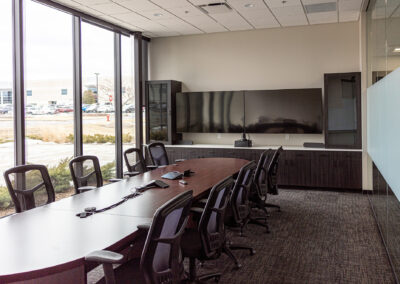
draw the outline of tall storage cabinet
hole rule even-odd
[[[182,83],[177,81],[169,80],[146,81],[146,96],[145,100],[146,104],[146,143],[161,142],[165,144],[174,144],[182,138],[176,132],[176,121],[175,123],[176,111],[175,105],[176,97],[176,93],[182,92]]]

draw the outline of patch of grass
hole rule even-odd
[[[12,201],[8,191],[7,187],[3,186],[0,186],[0,208],[8,208],[12,206]]]
[[[115,136],[111,135],[95,134],[93,135],[83,135],[83,143],[89,143],[87,144],[96,143],[115,143]],[[129,134],[123,134],[123,143],[127,143],[132,142],[133,137]],[[66,139],[69,143],[73,143],[74,139],[74,138],[73,134],[69,134],[66,138]]]

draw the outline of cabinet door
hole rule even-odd
[[[153,83],[148,85],[148,112],[149,133],[149,137],[150,141],[157,141],[168,142],[168,84],[164,83],[157,84]]]
[[[318,151],[313,152],[312,167],[312,171],[311,176],[312,180],[311,183],[313,187],[331,187],[332,181],[333,180],[332,175],[332,167],[333,163],[331,155],[331,152]]]

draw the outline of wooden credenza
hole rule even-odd
[[[303,148],[296,151],[287,146],[280,157],[278,173],[278,183],[280,187],[300,188],[304,187],[313,188],[354,189],[362,189],[362,151],[346,150],[318,149]],[[188,159],[214,157],[225,157],[238,158],[257,161],[261,153],[269,147],[260,150],[260,147],[248,148],[237,148],[205,147],[197,146],[166,146],[169,158],[172,163],[177,159]]]

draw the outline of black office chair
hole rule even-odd
[[[140,149],[136,148],[130,148],[124,151],[124,158],[126,166],[128,170],[128,171],[124,173],[124,175],[131,177],[148,171],[157,168],[157,166],[150,165],[146,165],[146,163],[142,153]]]
[[[267,195],[266,186],[265,186],[267,179],[267,169],[270,164],[272,160],[273,152],[270,148],[261,154],[254,174],[253,179],[252,188],[250,198],[252,208],[256,208],[261,210],[265,212],[265,217],[269,216],[265,202],[266,202]],[[264,224],[258,220],[252,220],[251,222],[259,225],[263,224],[266,228],[266,232],[269,233],[269,228],[266,217]]]
[[[277,179],[279,160],[280,154],[282,153],[283,149],[282,145],[275,151],[267,170],[267,193],[269,194],[276,195],[278,194]],[[268,203],[267,202],[265,203],[267,207],[277,208],[279,212],[280,210],[281,212],[281,208],[279,205]]]
[[[245,226],[249,223],[259,225],[263,227],[268,228],[266,221],[266,217],[253,217],[251,213],[249,198],[253,184],[253,177],[256,169],[256,165],[254,161],[252,161],[242,167],[237,177],[231,194],[230,201],[230,207],[228,207],[228,212],[230,213],[227,219],[227,225],[234,223],[236,225],[240,225],[240,236],[243,236],[243,230]],[[255,250],[250,247],[246,246],[236,245],[231,245],[230,248],[233,249],[243,249],[250,250],[251,254],[255,254]],[[261,222],[262,219],[265,222]]]
[[[208,200],[204,208],[192,208],[191,211],[196,214],[201,214],[200,220],[196,228],[187,229],[183,235],[181,244],[184,257],[189,257],[189,281],[201,281],[214,278],[217,282],[222,274],[220,273],[212,273],[200,276],[197,276],[196,269],[196,259],[202,262],[209,260],[218,258],[221,253],[225,253],[234,260],[236,259],[227,245],[226,241],[224,223],[224,217],[233,183],[233,179],[230,176],[214,186],[211,190]]]
[[[91,190],[103,186],[103,179],[99,161],[97,157],[89,155],[79,156],[72,159],[69,163],[69,167],[75,189],[75,193],[77,194]],[[110,179],[109,182],[116,182],[122,179]]]
[[[42,199],[42,194],[36,192],[44,187],[47,197],[47,201],[43,204],[48,204],[55,201],[55,194],[54,190],[47,168],[42,165],[38,165],[32,164],[30,165],[23,165],[14,167],[5,171],[4,174],[4,178],[10,195],[15,207],[15,211],[18,213],[37,207],[35,197],[35,193],[37,193],[37,199]],[[18,174],[24,175],[25,179],[23,188],[20,187],[16,188],[15,180],[11,181],[10,175],[20,175]],[[26,174],[31,173],[29,177]]]
[[[180,246],[181,238],[187,224],[189,212],[192,200],[193,191],[191,190],[182,193],[166,203],[155,212],[152,223],[148,232],[139,264],[138,259],[133,259],[121,265],[117,268],[113,270],[113,264],[121,263],[124,259],[124,255],[109,251],[96,251],[86,256],[85,260],[103,263],[105,277],[98,282],[101,283],[111,284],[118,283],[134,283],[171,284],[180,283],[184,275],[183,260],[181,256]]]
[[[167,153],[164,144],[160,142],[154,142],[156,143],[152,143],[147,146],[148,151],[152,164],[156,166],[162,166],[169,165],[169,161]]]

